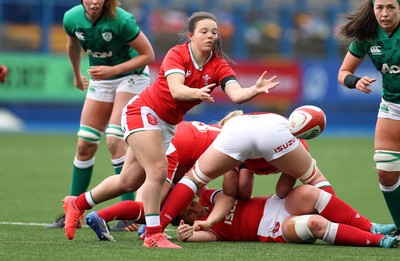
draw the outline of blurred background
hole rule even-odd
[[[139,25],[152,43],[156,53],[157,60],[151,67],[152,79],[157,75],[159,64],[169,48],[180,42],[179,34],[182,30],[188,16],[195,11],[203,10],[214,13],[217,17],[225,51],[237,64],[234,68],[242,85],[247,86],[254,84],[264,70],[268,70],[268,76],[277,75],[281,85],[266,95],[262,95],[243,105],[233,105],[219,89],[213,93],[217,101],[213,104],[204,103],[188,113],[186,120],[217,121],[230,110],[239,109],[246,111],[273,111],[287,116],[294,107],[306,104],[313,104],[321,107],[327,115],[327,127],[324,135],[372,135],[380,99],[380,77],[369,61],[365,61],[359,69],[356,75],[368,75],[379,79],[373,86],[374,93],[367,95],[342,87],[337,81],[337,73],[348,46],[335,38],[334,34],[343,21],[339,14],[350,11],[363,0],[189,0],[120,0],[121,7],[133,13]],[[79,126],[80,113],[85,94],[74,87],[71,67],[66,54],[66,36],[63,30],[62,21],[64,12],[81,1],[75,0],[0,0],[0,63],[9,66],[9,76],[6,83],[0,85],[0,132],[75,132]],[[88,63],[85,57],[82,63],[82,73],[86,75]]]

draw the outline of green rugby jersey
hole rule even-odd
[[[360,42],[354,39],[348,48],[351,54],[359,58],[363,58],[367,53],[375,67],[382,75],[382,96],[384,100],[394,103],[400,104],[400,38],[399,25],[389,36],[380,26],[376,35],[372,40],[368,41]]]
[[[138,52],[128,44],[139,35],[140,29],[135,20],[132,14],[118,7],[116,17],[108,19],[103,15],[93,24],[86,16],[82,5],[77,5],[66,12],[64,16],[63,24],[65,32],[71,37],[75,37],[79,40],[80,44],[85,52],[89,57],[90,66],[104,65],[113,66],[125,62],[138,55]],[[130,74],[143,72],[143,67],[137,70],[116,76],[110,79],[119,78]]]

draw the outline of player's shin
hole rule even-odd
[[[372,225],[370,221],[359,213],[349,205],[334,195],[321,190],[315,208],[320,215],[333,222],[347,224],[361,229],[365,231],[370,231],[371,225]]]
[[[346,224],[340,224],[329,222],[329,224],[325,234],[322,240],[329,244],[338,245],[365,246],[378,246],[379,242],[383,237],[383,235],[371,233]]]
[[[193,180],[186,176],[184,176],[174,188],[170,194],[169,194],[168,198],[165,203],[160,214],[160,220],[163,231],[167,227],[170,222],[175,218],[190,204],[194,197],[197,192],[197,185]]]

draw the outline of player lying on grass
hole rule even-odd
[[[346,203],[337,197],[310,185],[302,185],[295,188],[283,199],[273,195],[265,197],[254,197],[246,201],[236,200],[219,190],[204,190],[201,194],[198,202],[194,200],[178,218],[182,220],[177,230],[179,240],[183,242],[188,241],[251,241],[289,243],[311,243],[319,239],[333,245],[364,246],[391,248],[397,247],[399,243],[399,237],[391,236],[396,230],[394,224],[376,224],[360,214]],[[124,201],[99,211],[94,211],[88,214],[86,218],[87,222],[96,234],[99,240],[114,240],[107,227],[107,223],[115,218],[122,219],[135,219],[137,223],[145,223],[143,203],[134,201]],[[180,222],[177,218],[172,224],[176,225]]]
[[[312,243],[319,239],[333,245],[378,247],[389,248],[397,247],[400,239],[394,235],[396,230],[394,224],[377,224],[372,222],[336,196],[310,185],[300,185],[289,192],[283,200],[276,195],[264,197],[254,197],[246,201],[236,200],[219,190],[206,190],[201,193],[199,201],[192,201],[191,205],[180,215],[181,221],[177,230],[178,240],[183,242],[226,241],[249,241],[291,243]]]

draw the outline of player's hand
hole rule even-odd
[[[276,75],[268,79],[265,79],[265,77],[267,73],[267,71],[264,71],[260,78],[257,81],[255,86],[258,93],[268,93],[269,91],[270,90],[274,88],[278,85],[279,85],[279,82],[276,81],[277,77]]]
[[[370,85],[378,79],[376,78],[371,78],[367,76],[363,76],[360,80],[359,79],[356,85],[356,89],[357,89],[367,94],[372,92],[372,90],[368,87],[372,86]]]
[[[179,225],[177,229],[177,238],[180,242],[184,242],[188,240],[193,234],[193,227],[187,224],[185,224],[183,220],[181,220]]]
[[[7,66],[4,65],[0,65],[0,83],[4,83],[6,80],[8,74],[8,70]]]
[[[193,225],[193,230],[195,231],[199,231],[201,230],[206,231],[210,229],[212,225],[207,222],[207,220],[199,221],[201,220],[196,220]]]
[[[113,68],[109,66],[93,66],[87,71],[93,80],[106,80],[110,78],[115,75]]]
[[[202,87],[204,88],[199,89],[198,96],[199,99],[203,101],[205,101],[214,102],[214,98],[210,95],[211,90],[217,85],[214,83],[209,85]]]
[[[89,83],[88,77],[80,75],[82,76],[78,77],[75,77],[74,80],[74,85],[79,89],[82,91],[83,91],[88,87]]]

